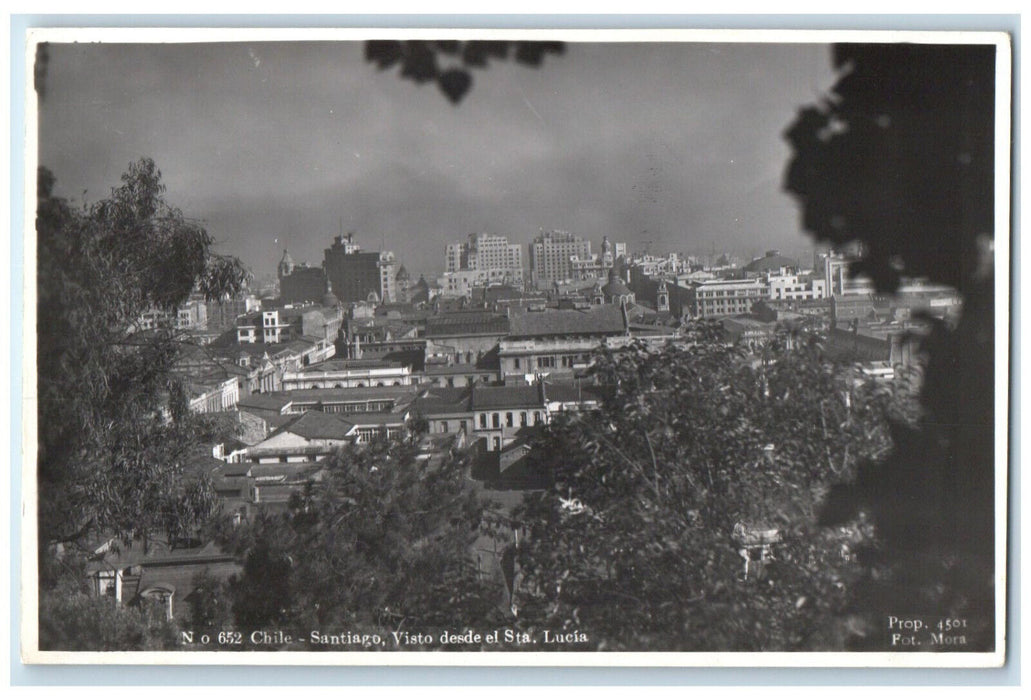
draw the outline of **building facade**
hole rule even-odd
[[[335,296],[342,302],[346,303],[368,301],[373,296],[377,301],[392,302],[396,301],[396,289],[397,265],[392,252],[362,252],[360,247],[353,239],[353,233],[346,236],[336,236],[332,245],[324,251],[324,266],[325,274]]]
[[[573,259],[583,260],[592,259],[590,241],[567,232],[553,231],[540,233],[530,245],[530,265],[531,283],[538,288],[546,287],[556,282],[561,282],[577,278],[573,263]]]
[[[742,279],[738,280],[714,280],[691,284],[688,289],[687,299],[689,312],[695,317],[704,317],[723,316],[748,313],[754,303],[767,298],[768,286],[760,279]]]
[[[315,389],[406,386],[412,383],[411,367],[398,362],[382,360],[338,360],[334,359],[283,373],[282,384],[283,390],[306,389]]]
[[[319,302],[327,292],[327,282],[325,271],[320,267],[311,267],[306,264],[296,264],[293,260],[288,251],[284,249],[284,254],[277,268],[281,302],[289,304],[307,302]]]
[[[472,287],[499,284],[511,285],[522,288],[524,280],[522,250],[520,245],[510,243],[507,237],[488,233],[470,234],[467,242],[450,244],[446,247],[445,262],[445,274],[440,281],[445,294],[467,294]]]

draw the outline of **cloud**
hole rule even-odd
[[[87,188],[94,198],[105,195],[129,162],[145,154],[154,158],[164,173],[170,201],[207,223],[213,234],[259,273],[273,270],[285,242],[295,257],[316,263],[338,229],[355,230],[366,249],[393,248],[409,269],[435,274],[443,267],[443,246],[478,230],[494,231],[526,244],[541,227],[569,230],[599,241],[603,235],[654,250],[678,250],[803,245],[792,202],[780,193],[780,174],[789,154],[780,134],[799,108],[832,83],[826,47],[765,45],[576,44],[537,70],[502,63],[476,73],[473,89],[458,108],[435,92],[363,63],[360,44],[322,42],[177,45],[65,45],[52,47],[48,71],[48,96],[41,109],[40,158],[57,174],[59,191],[72,197]]]

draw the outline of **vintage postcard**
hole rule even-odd
[[[1011,46],[1006,34],[949,32],[213,29],[33,29],[28,32],[25,268],[22,658],[28,663],[388,665],[993,667],[1005,662],[1007,527]]]

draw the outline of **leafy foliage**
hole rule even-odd
[[[217,578],[206,570],[194,576],[193,591],[187,599],[188,607],[188,628],[198,634],[213,633],[230,629],[230,596],[227,583]]]
[[[83,559],[77,557],[74,562],[64,561],[65,575],[52,577],[60,583],[41,591],[39,603],[39,645],[41,650],[79,651],[170,650],[176,648],[176,627],[162,618],[156,620],[139,607],[128,607],[117,604],[112,598],[94,595],[86,589],[86,579]]]
[[[151,159],[134,162],[109,197],[77,212],[53,194],[54,176],[43,168],[39,174],[37,222],[38,262],[39,517],[41,546],[77,541],[90,533],[118,534],[128,537],[158,530],[174,536],[177,530],[194,526],[213,506],[212,494],[195,486],[185,487],[181,480],[183,461],[198,423],[189,416],[181,386],[170,371],[179,353],[179,340],[172,331],[134,332],[141,314],[154,308],[172,312],[197,286],[212,298],[237,292],[246,276],[238,260],[213,255],[209,233],[164,201],[160,173]]]
[[[834,64],[843,74],[824,103],[803,109],[786,135],[795,152],[784,179],[787,189],[803,202],[803,226],[819,240],[840,245],[861,240],[865,254],[856,269],[870,275],[881,289],[895,289],[901,275],[922,276],[962,289],[973,280],[981,260],[981,237],[991,237],[994,229],[994,46],[896,44],[839,44],[834,49]]]
[[[836,244],[860,242],[864,255],[856,270],[869,274],[880,290],[893,291],[904,274],[956,287],[963,295],[963,314],[955,329],[936,323],[923,348],[928,357],[921,398],[924,418],[917,427],[896,427],[895,449],[883,459],[867,464],[853,480],[835,489],[822,515],[825,523],[839,523],[861,509],[871,513],[883,543],[876,574],[867,583],[868,609],[894,609],[965,616],[983,621],[981,646],[986,649],[992,639],[995,505],[994,416],[994,284],[991,240],[994,234],[995,46],[902,44],[845,44],[835,47],[834,63],[843,73],[827,101],[804,109],[786,134],[794,152],[784,184],[802,202],[804,227],[818,240]]]
[[[489,617],[497,598],[496,583],[481,581],[470,553],[484,504],[466,482],[463,462],[452,458],[433,465],[418,459],[418,436],[379,441],[343,450],[328,461],[324,477],[293,498],[287,513],[266,515],[231,535],[233,547],[245,557],[244,573],[232,584],[234,616],[238,625],[251,629],[276,624],[294,624],[299,629],[399,629],[423,631],[448,626],[475,624]]]
[[[469,91],[473,82],[472,69],[487,69],[490,60],[503,61],[511,58],[522,66],[539,67],[547,54],[562,54],[566,48],[562,42],[506,41],[415,41],[378,40],[365,43],[365,59],[383,71],[400,65],[400,76],[421,85],[433,81],[453,104],[459,103]]]
[[[816,526],[819,502],[829,483],[853,475],[859,463],[887,451],[890,436],[884,414],[896,399],[888,392],[853,383],[849,371],[823,362],[816,344],[789,336],[780,337],[756,358],[711,339],[716,329],[702,322],[688,329],[693,343],[656,352],[640,347],[630,353],[603,356],[596,368],[601,381],[616,388],[601,411],[556,419],[539,448],[556,486],[527,500],[521,519],[532,531],[518,552],[522,581],[517,594],[522,626],[588,632],[593,647],[611,649],[716,650],[782,650],[842,648],[844,632],[834,616],[847,608],[852,584],[862,571],[849,554],[871,534],[860,518],[833,530]],[[775,530],[784,542],[773,546],[775,560],[744,574],[741,533]]]

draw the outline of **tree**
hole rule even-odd
[[[466,482],[464,461],[450,457],[439,462],[418,460],[420,433],[411,437],[373,440],[372,444],[348,447],[327,461],[321,477],[291,499],[287,513],[267,515],[230,534],[231,543],[246,561],[243,572],[232,584],[234,617],[239,625],[252,629],[273,625],[290,625],[303,630],[373,630],[383,635],[386,630],[423,632],[478,624],[490,619],[499,598],[498,582],[482,580],[471,555],[485,503]]]
[[[39,170],[37,221],[37,335],[38,427],[37,483],[41,601],[74,574],[76,564],[100,539],[117,538],[126,541],[162,536],[172,543],[195,534],[215,510],[216,497],[206,480],[184,480],[184,467],[198,436],[219,432],[218,423],[189,413],[183,387],[172,371],[184,340],[171,330],[139,331],[137,324],[143,313],[155,309],[172,312],[197,288],[211,299],[239,291],[246,275],[238,260],[213,254],[210,234],[164,201],[160,173],[151,159],[143,159],[131,165],[110,197],[76,211],[53,193],[55,178],[45,167]],[[69,627],[63,637],[45,623],[41,606],[41,638],[48,629],[52,638],[72,638],[75,625],[87,624],[71,613],[95,611],[99,603],[65,609],[50,620]]]
[[[853,383],[849,370],[826,362],[814,342],[786,335],[753,357],[714,339],[715,327],[696,323],[689,328],[692,341],[656,352],[641,346],[626,354],[604,354],[595,366],[599,381],[614,388],[600,412],[558,417],[538,447],[555,487],[526,500],[520,519],[532,531],[517,551],[521,580],[517,588],[520,625],[538,630],[585,632],[589,641],[568,648],[756,651],[842,648],[845,634],[834,616],[845,609],[859,567],[848,554],[870,535],[862,519],[833,530],[818,527],[816,515],[822,494],[831,482],[854,473],[857,464],[889,449],[889,434],[883,415],[898,400],[887,391]],[[761,563],[763,537],[774,560]],[[754,560],[745,568],[744,551]]]
[[[212,633],[217,637],[218,632],[229,630],[231,613],[229,592],[227,583],[211,574],[207,569],[194,576],[193,590],[187,599],[188,607],[188,623],[183,626],[199,635]]]
[[[896,426],[893,452],[870,464],[833,491],[822,514],[825,523],[836,524],[862,511],[871,514],[883,547],[878,554],[877,576],[868,580],[867,610],[901,609],[977,619],[980,649],[993,645],[995,485],[994,436],[994,367],[995,309],[992,247],[994,212],[995,47],[991,45],[843,44],[834,48],[834,65],[843,73],[826,101],[803,109],[786,135],[795,153],[786,173],[785,187],[801,201],[804,227],[816,240],[838,245],[859,243],[864,253],[855,270],[869,275],[881,291],[894,292],[902,276],[921,277],[955,287],[963,296],[962,316],[954,328],[928,320],[933,330],[922,346],[928,357],[921,397],[924,418],[917,427]]]
[[[41,650],[78,651],[170,650],[176,647],[177,637],[175,625],[163,619],[151,619],[141,608],[121,606],[108,596],[96,596],[88,590],[86,572],[81,560],[75,562],[64,562],[66,575],[57,579],[54,585],[41,590],[39,602],[39,646]]]
[[[511,57],[516,63],[531,67],[540,66],[547,54],[562,54],[566,48],[562,42],[516,41],[474,41],[374,40],[365,43],[365,60],[384,70],[400,65],[400,77],[421,84],[435,82],[447,98],[454,104],[459,103],[469,91],[473,82],[471,69],[486,69],[491,60],[503,61]]]
[[[207,429],[188,413],[182,388],[171,371],[180,350],[180,340],[173,331],[138,332],[136,324],[144,312],[154,309],[173,312],[196,287],[211,299],[238,291],[246,275],[237,260],[213,254],[210,234],[164,201],[160,173],[151,159],[134,162],[110,197],[76,212],[53,194],[54,177],[48,170],[40,169],[37,218],[38,252],[38,302],[37,313],[39,408],[38,496],[41,546],[79,541],[88,534],[141,535],[151,531],[175,534],[187,512],[203,513],[211,504],[200,490],[181,488],[182,463],[195,431]]]

